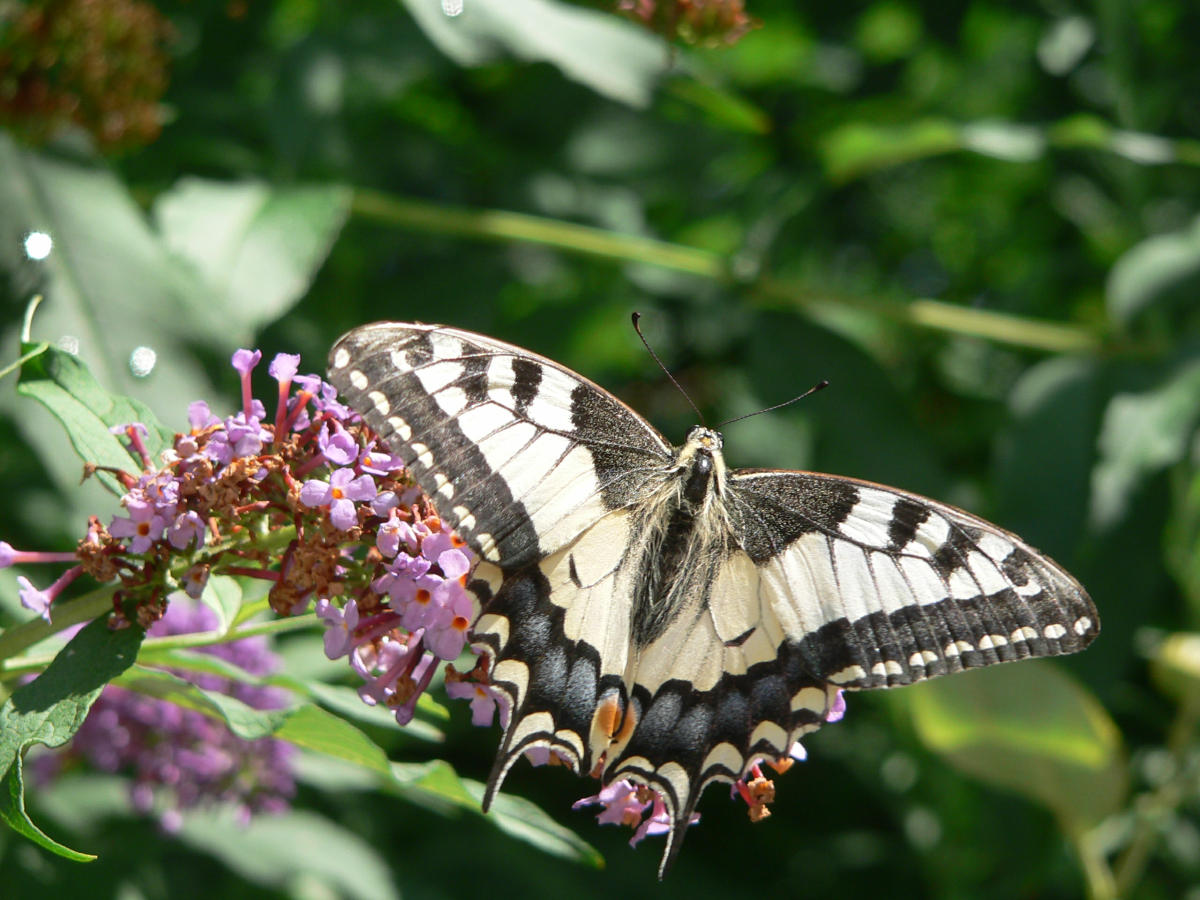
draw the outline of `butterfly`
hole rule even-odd
[[[554,361],[489,337],[444,326],[380,322],[353,329],[330,350],[329,377],[347,403],[362,414],[478,559],[467,586],[481,604],[472,639],[489,660],[491,685],[508,700],[510,713],[484,798],[486,810],[515,761],[528,750],[550,751],[576,772],[648,785],[662,796],[671,821],[660,877],[675,857],[702,791],[711,781],[736,781],[762,760],[784,760],[797,738],[823,725],[843,690],[895,687],[978,666],[1079,651],[1099,633],[1099,617],[1085,589],[1062,568],[1012,534],[962,510],[890,487],[824,473],[727,467],[718,431],[695,425],[678,448],[668,443],[647,421],[604,389]]]

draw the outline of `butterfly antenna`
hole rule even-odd
[[[633,326],[643,344],[651,356],[674,385],[686,399],[698,416],[701,424],[706,424],[702,413],[692,399],[663,363],[649,343],[642,332],[639,325],[641,314],[635,311],[631,317]]]
[[[721,429],[725,426],[750,417],[769,412],[788,406],[813,394],[829,386],[829,380],[823,380],[801,394],[789,400],[755,412],[745,414],[725,421],[716,426],[717,431]]]

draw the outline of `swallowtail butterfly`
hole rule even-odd
[[[509,699],[511,713],[487,788],[485,809],[519,755],[536,748],[551,751],[575,771],[645,784],[662,794],[672,820],[662,870],[674,859],[702,790],[712,781],[736,781],[757,761],[785,758],[797,737],[821,726],[841,690],[894,687],[978,666],[1079,651],[1098,634],[1100,620],[1086,592],[1067,572],[1014,535],[961,510],[889,487],[821,473],[726,467],[720,433],[698,425],[674,448],[642,417],[591,381],[549,359],[479,334],[424,324],[375,323],[341,337],[330,353],[331,382],[405,464],[443,518],[478,555],[468,586],[482,605],[472,638],[489,658],[491,683]]]

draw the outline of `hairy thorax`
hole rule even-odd
[[[629,558],[637,563],[626,568],[633,580],[631,595],[633,599],[631,629],[634,646],[641,648],[655,641],[678,616],[703,611],[718,570],[734,542],[724,503],[726,469],[721,450],[721,434],[701,426],[693,427],[672,463],[662,470],[660,482],[652,497],[635,512]]]

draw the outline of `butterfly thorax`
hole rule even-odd
[[[638,562],[631,569],[633,576],[631,629],[634,645],[640,647],[651,644],[685,610],[697,615],[705,609],[711,585],[733,542],[722,496],[725,490],[726,468],[721,451],[722,441],[720,433],[698,425],[689,431],[685,444],[680,448],[671,464],[663,471],[659,489],[635,511],[634,540],[629,554]]]

